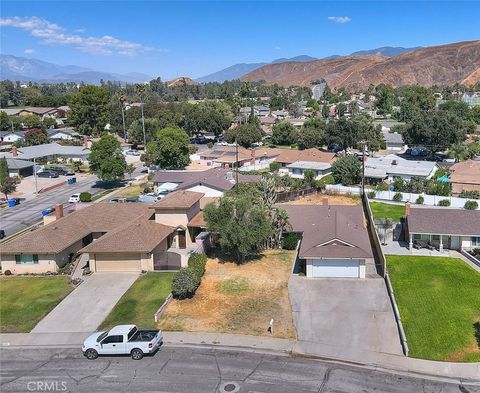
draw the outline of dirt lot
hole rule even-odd
[[[361,205],[361,200],[359,196],[335,195],[330,195],[319,193],[318,194],[314,194],[292,201],[284,203],[286,204],[303,205],[307,204],[311,205],[312,204],[322,204],[322,198],[326,195],[329,199],[329,205]]]
[[[240,265],[230,262],[225,262],[218,259],[208,259],[205,276],[194,298],[185,300],[175,300],[171,302],[159,324],[160,329],[179,331],[219,332],[252,335],[271,335],[267,331],[270,320],[274,318],[273,332],[272,336],[284,338],[295,338],[296,334],[292,319],[292,314],[288,291],[288,280],[291,272],[294,256],[294,251],[270,250],[264,252],[259,259]]]

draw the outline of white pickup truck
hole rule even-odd
[[[160,330],[140,330],[134,325],[118,325],[108,331],[96,332],[86,338],[82,347],[83,354],[90,360],[96,359],[100,355],[108,355],[129,354],[134,360],[138,360],[142,359],[145,353],[151,353],[157,350],[163,341],[163,337]]]

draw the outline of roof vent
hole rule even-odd
[[[398,161],[395,159],[393,160],[392,161],[392,165],[398,165]]]

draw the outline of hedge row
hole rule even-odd
[[[172,282],[172,296],[177,299],[184,299],[193,297],[198,287],[205,272],[205,268],[207,260],[207,255],[194,253],[190,255],[188,262],[188,267],[182,268],[174,274]]]

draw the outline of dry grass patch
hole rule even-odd
[[[329,205],[361,205],[361,200],[359,196],[337,195],[330,195],[319,193],[315,194],[309,195],[302,198],[284,203],[284,204],[301,205],[322,205],[322,198],[326,196],[329,198]]]
[[[268,250],[263,253],[260,258],[242,265],[223,261],[217,258],[208,260],[205,275],[193,299],[179,300],[173,300],[169,305],[159,324],[160,329],[178,331],[217,332],[253,335],[270,335],[267,330],[270,319],[274,318],[273,332],[272,336],[284,338],[296,338],[296,333],[293,324],[291,307],[288,292],[288,281],[294,260],[294,251],[276,250]]]

